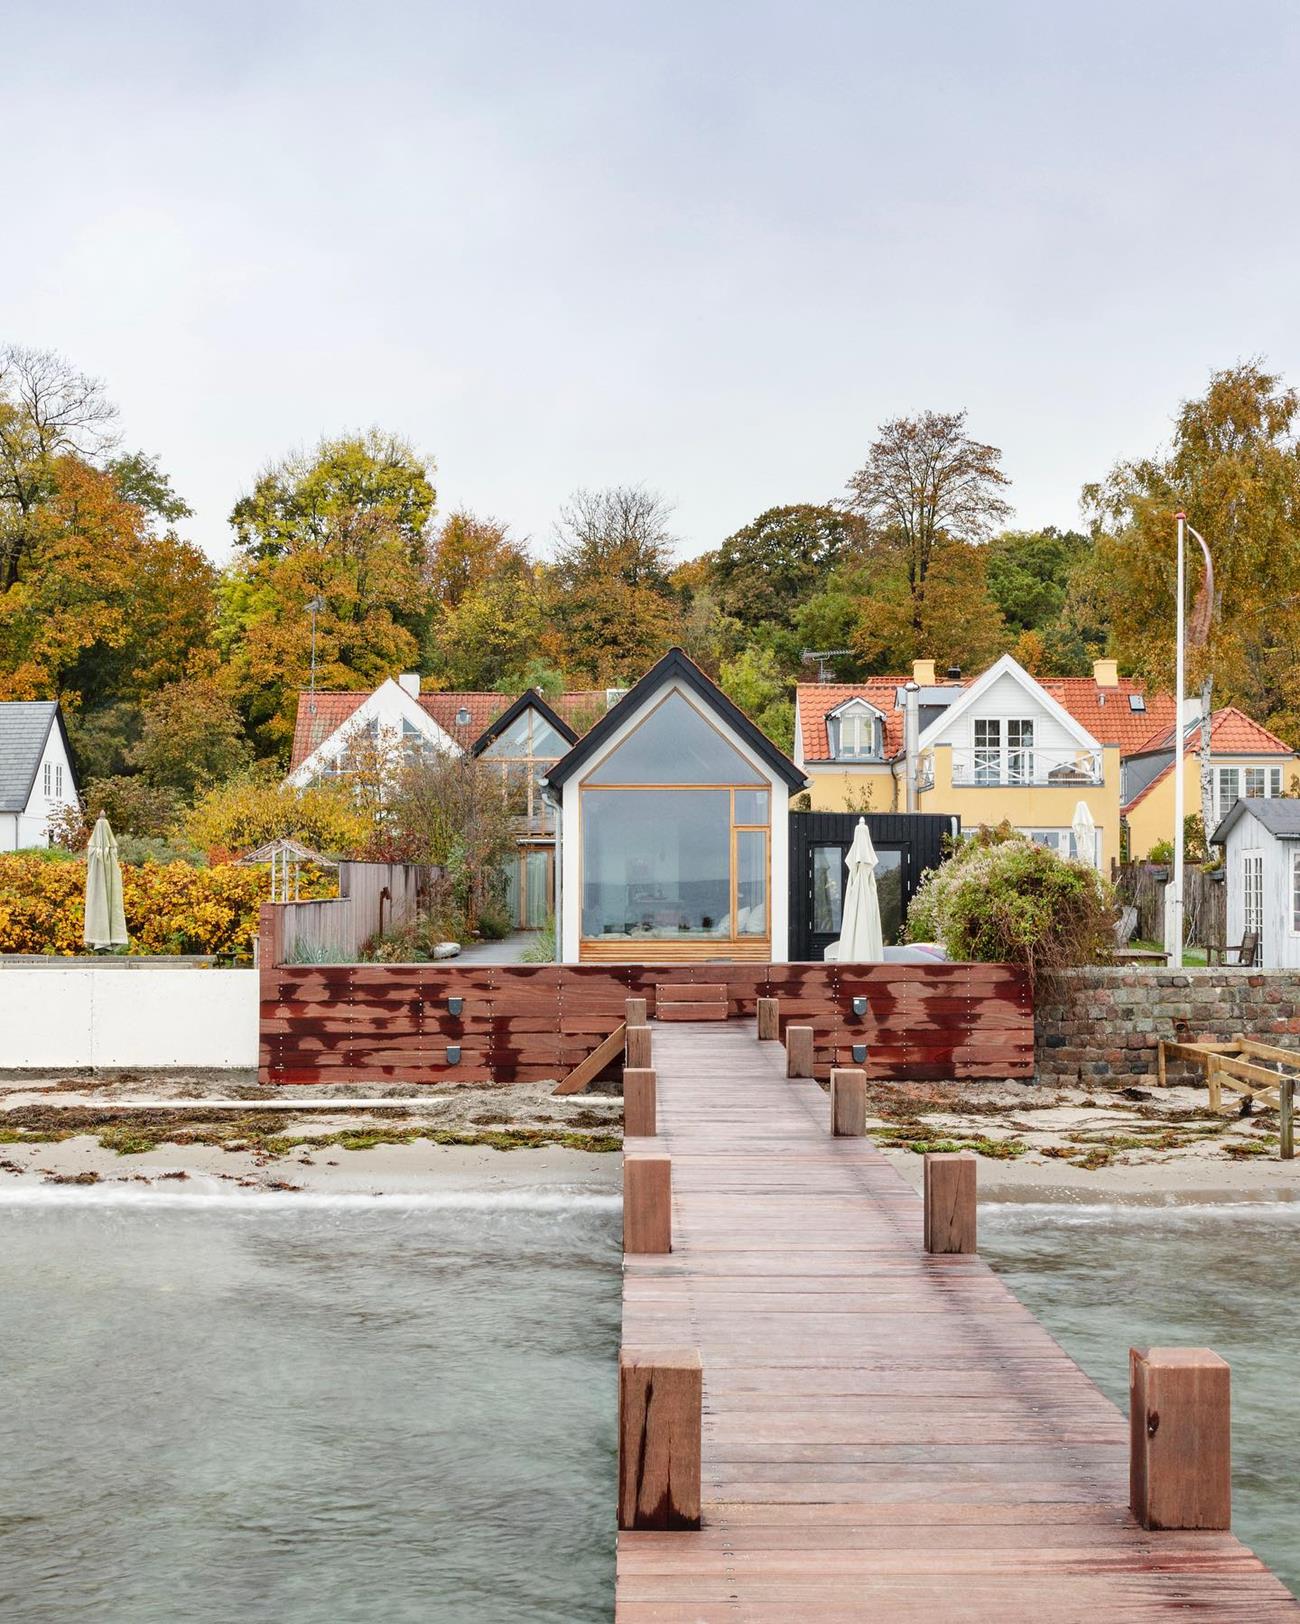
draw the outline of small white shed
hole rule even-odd
[[[1211,835],[1212,842],[1223,848],[1227,891],[1226,942],[1238,945],[1247,931],[1258,931],[1260,942],[1258,965],[1267,968],[1300,968],[1300,800],[1251,798],[1239,799]]]

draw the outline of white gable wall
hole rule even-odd
[[[1066,729],[1044,701],[1044,696],[1027,687],[1010,673],[1004,673],[993,681],[987,691],[976,699],[966,711],[949,724],[945,718],[938,718],[932,732],[927,731],[927,744],[949,744],[958,750],[969,751],[975,747],[975,719],[1034,719],[1034,748],[1067,752],[1079,749],[1079,734]],[[1006,744],[1005,725],[1002,732]]]
[[[378,722],[381,736],[395,743],[401,739],[403,721],[409,722],[434,748],[446,753],[459,753],[461,748],[422,708],[414,697],[390,677],[375,691],[286,778],[285,783],[293,788],[303,788],[334,767],[351,743],[356,733],[373,721]]]
[[[22,813],[0,817],[0,849],[14,850],[49,844],[49,819],[59,811],[77,803],[77,791],[71,763],[64,745],[62,732],[56,720],[50,731],[27,803]],[[49,767],[50,791],[45,793],[46,767]]]

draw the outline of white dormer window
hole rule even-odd
[[[878,758],[881,752],[880,719],[875,711],[861,703],[847,707],[830,719],[832,753],[836,759],[855,760]]]

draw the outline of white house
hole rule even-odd
[[[1238,946],[1248,932],[1258,934],[1260,948],[1255,963],[1266,968],[1300,968],[1300,799],[1251,797],[1237,800],[1210,838],[1223,849],[1226,887],[1226,943]]]
[[[560,806],[558,856],[558,958],[565,963],[696,963],[739,960],[784,962],[788,959],[789,797],[806,786],[806,776],[678,649],[671,650],[544,775],[543,789]]]
[[[50,818],[60,811],[77,803],[78,798],[69,743],[57,701],[0,702],[0,852],[50,844]]]

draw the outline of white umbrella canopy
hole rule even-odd
[[[876,878],[877,856],[865,819],[860,818],[846,860],[848,873],[837,958],[842,963],[884,962],[884,948],[880,909]]]
[[[1077,859],[1091,867],[1096,867],[1096,825],[1086,801],[1080,800],[1076,806],[1072,823],[1072,829],[1075,839]]]
[[[116,841],[106,816],[101,813],[96,823],[87,851],[84,940],[87,946],[100,949],[127,944],[128,938],[124,913],[122,879]]]

